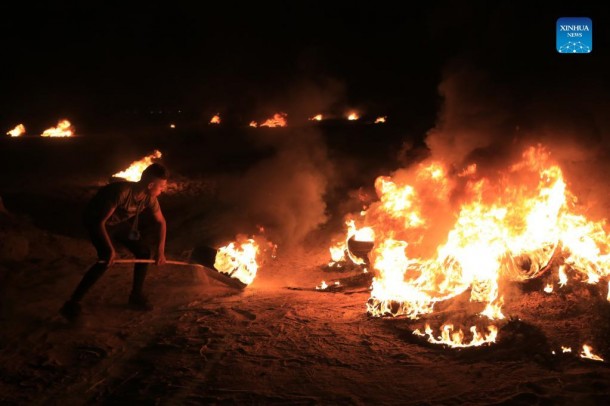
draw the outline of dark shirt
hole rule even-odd
[[[89,223],[101,221],[105,214],[113,208],[115,208],[113,213],[105,224],[112,226],[128,220],[145,209],[150,209],[152,213],[156,213],[160,208],[157,198],[146,195],[141,200],[136,200],[135,195],[135,191],[137,183],[125,181],[126,182],[115,182],[102,187],[91,200],[88,204],[85,210],[85,221]]]

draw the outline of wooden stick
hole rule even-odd
[[[146,263],[153,264],[157,262],[152,259],[118,259],[113,262],[116,264],[127,264]],[[184,262],[182,261],[167,260],[164,264],[172,265],[193,266],[198,267],[205,268],[203,265],[195,263]],[[102,260],[97,263],[108,263]]]
[[[215,269],[207,267],[201,264],[179,261],[168,260],[165,264],[172,265],[193,266],[203,270],[208,276],[232,287],[239,289],[244,289],[247,285],[242,282],[238,279],[234,278]],[[114,261],[114,264],[129,264],[144,263],[153,264],[157,262],[152,259],[119,259]],[[98,261],[98,263],[107,263],[107,261]]]

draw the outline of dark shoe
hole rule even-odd
[[[135,295],[131,294],[129,298],[129,307],[135,310],[144,311],[149,311],[153,309],[153,307],[148,301],[146,297],[141,295]]]
[[[71,322],[77,320],[81,313],[81,308],[80,303],[70,300],[63,305],[59,312],[66,319]]]

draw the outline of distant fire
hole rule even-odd
[[[359,114],[356,112],[351,112],[348,116],[348,120],[352,121],[357,120],[360,118]]]
[[[323,116],[322,114],[318,114],[314,116],[308,119],[308,120],[313,121],[321,121],[323,120]]]
[[[590,346],[586,344],[584,346],[583,344],[583,349],[580,355],[583,358],[585,358],[597,361],[603,361],[605,360],[601,357],[592,353],[593,350],[591,346]]]
[[[158,159],[162,157],[162,153],[156,149],[152,154],[148,155],[137,161],[134,161],[128,168],[123,171],[114,174],[113,177],[125,179],[134,182],[136,182],[140,180],[142,172],[150,165],[152,164],[154,159]]]
[[[376,124],[381,123],[385,123],[387,118],[387,116],[380,116],[382,117],[377,117],[374,123]]]
[[[256,121],[251,121],[249,124],[250,127],[254,127],[254,128],[258,127],[258,125]]]
[[[176,125],[172,123],[171,125],[170,123],[170,128],[173,129],[177,128],[176,127]]]
[[[22,135],[26,132],[25,126],[22,124],[18,124],[16,127],[6,133],[12,137],[18,137]]]
[[[52,127],[45,130],[41,135],[43,137],[70,137],[74,135],[74,129],[69,120],[64,119],[59,121],[57,127]]]
[[[408,170],[399,171],[393,177],[380,177],[374,182],[379,200],[370,205],[361,216],[351,216],[345,240],[331,246],[331,263],[349,260],[362,263],[361,258],[345,258],[346,242],[351,238],[362,238],[355,230],[367,230],[368,237],[373,243],[369,257],[374,277],[367,309],[372,316],[404,316],[414,319],[434,311],[435,304],[468,293],[471,302],[480,303],[479,314],[489,320],[505,320],[502,310],[505,294],[501,280],[522,281],[538,277],[547,271],[560,289],[568,283],[568,275],[578,275],[578,280],[593,284],[610,277],[610,237],[604,229],[605,221],[591,221],[578,212],[574,197],[567,189],[560,167],[552,162],[550,152],[541,146],[527,148],[520,161],[497,173],[495,178],[480,175],[475,164],[450,172],[442,162],[424,162]],[[446,321],[437,336],[429,326],[425,332],[415,332],[432,342],[456,347],[473,346],[495,341],[499,329],[493,325],[487,325],[485,333],[473,326],[468,334]],[[542,286],[547,294],[553,293],[553,282]]]
[[[213,116],[210,121],[209,124],[220,124],[221,122],[220,114],[217,114]]]
[[[286,122],[287,114],[285,113],[276,113],[272,118],[268,119],[259,126],[262,127],[286,127],[287,125],[287,120]]]

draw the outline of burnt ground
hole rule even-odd
[[[67,404],[136,402],[146,404],[574,404],[606,404],[610,398],[610,370],[607,363],[582,359],[577,355],[583,343],[591,344],[595,353],[610,360],[610,306],[605,296],[607,287],[575,283],[548,295],[542,292],[543,281],[515,286],[504,310],[509,319],[499,323],[500,333],[496,345],[457,350],[430,344],[410,333],[427,321],[435,327],[461,313],[468,298],[460,297],[439,307],[438,312],[422,320],[411,321],[403,318],[372,318],[366,315],[367,286],[358,269],[338,272],[325,267],[332,226],[320,228],[302,246],[278,250],[278,257],[264,266],[253,284],[242,290],[229,287],[197,270],[178,266],[151,267],[146,289],[156,308],[143,314],[126,307],[132,272],[127,266],[113,266],[83,301],[84,316],[78,324],[68,324],[56,313],[95,256],[79,226],[78,211],[108,173],[133,159],[121,155],[118,147],[92,161],[97,146],[87,144],[85,136],[76,143],[59,145],[33,141],[16,148],[3,140],[3,166],[9,154],[19,169],[3,180],[0,193],[11,216],[1,215],[2,258],[0,265],[0,401],[4,404]],[[223,226],[213,219],[222,209],[213,205],[214,184],[221,169],[195,171],[195,162],[180,163],[175,145],[169,158],[182,182],[175,192],[162,197],[169,225],[168,257],[179,259],[187,255],[194,242],[211,240],[196,233],[221,236]],[[321,281],[343,280],[345,288],[317,292],[314,288]],[[208,224],[200,229],[189,228],[189,223]],[[561,346],[571,346],[573,353],[561,353]],[[143,145],[139,156],[145,154],[150,145]]]

